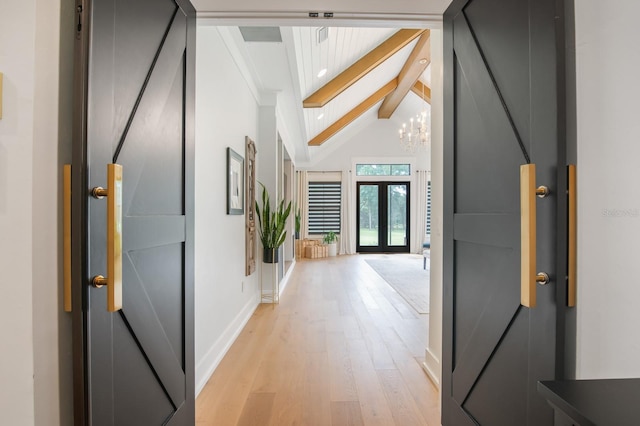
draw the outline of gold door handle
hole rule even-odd
[[[107,277],[100,275],[93,277],[92,284],[94,287],[99,288],[106,284],[107,288],[107,310],[110,312],[116,312],[122,308],[122,183],[123,173],[122,166],[117,164],[107,164],[107,177],[108,185],[107,189],[100,187],[93,188],[92,193],[93,197],[99,199],[107,196]]]
[[[549,275],[543,272],[536,272],[536,197],[543,198],[549,194],[548,188],[544,186],[540,186],[536,188],[536,171],[535,164],[527,164],[520,167],[521,204],[521,305],[532,308],[536,306],[536,284],[539,283],[543,285],[549,283]]]
[[[569,165],[568,168],[568,264],[567,278],[568,285],[567,304],[570,308],[576,306],[577,270],[577,177],[575,165]]]
[[[63,166],[63,292],[64,312],[72,312],[72,290],[71,269],[72,265],[71,260],[71,165],[67,164]]]

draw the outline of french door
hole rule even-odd
[[[410,182],[357,182],[357,208],[357,252],[409,252],[410,236]]]

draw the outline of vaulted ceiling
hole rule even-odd
[[[311,161],[315,154],[375,120],[390,120],[398,127],[425,107],[430,100],[430,30],[416,29],[332,27],[306,27],[227,27],[219,29],[227,43],[239,52],[259,91],[278,93],[278,107],[282,115],[293,119],[287,120],[283,137],[293,142],[292,155],[299,164]]]
[[[279,114],[288,118],[282,129],[284,139],[294,142],[290,154],[299,163],[308,163],[319,154],[346,141],[375,120],[388,120],[390,126],[398,128],[426,105],[422,99],[430,97],[430,79],[428,31],[422,32],[426,28],[440,28],[443,14],[451,0],[394,0],[309,0],[293,3],[288,0],[274,0],[267,2],[259,0],[191,0],[198,11],[200,25],[217,25],[229,49],[237,52],[239,66],[252,77],[258,92],[277,92]],[[281,41],[246,41],[239,29],[240,25],[249,31],[277,26]],[[319,77],[317,73],[326,68],[326,74]]]

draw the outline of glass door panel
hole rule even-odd
[[[407,246],[408,236],[408,222],[407,206],[408,184],[388,184],[387,189],[387,240],[386,242],[388,246]]]
[[[359,188],[358,196],[359,202],[358,212],[359,218],[358,222],[359,244],[365,247],[378,247],[380,243],[379,232],[379,188],[377,184],[370,185],[368,184],[361,184]]]

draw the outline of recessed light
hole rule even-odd
[[[419,61],[419,63],[423,65],[427,63],[429,61],[425,58],[421,58]]]
[[[323,118],[324,117],[324,113],[322,113],[316,118],[319,120]]]
[[[324,68],[318,72],[317,77],[320,78],[324,76],[327,72],[327,70],[328,69]]]

